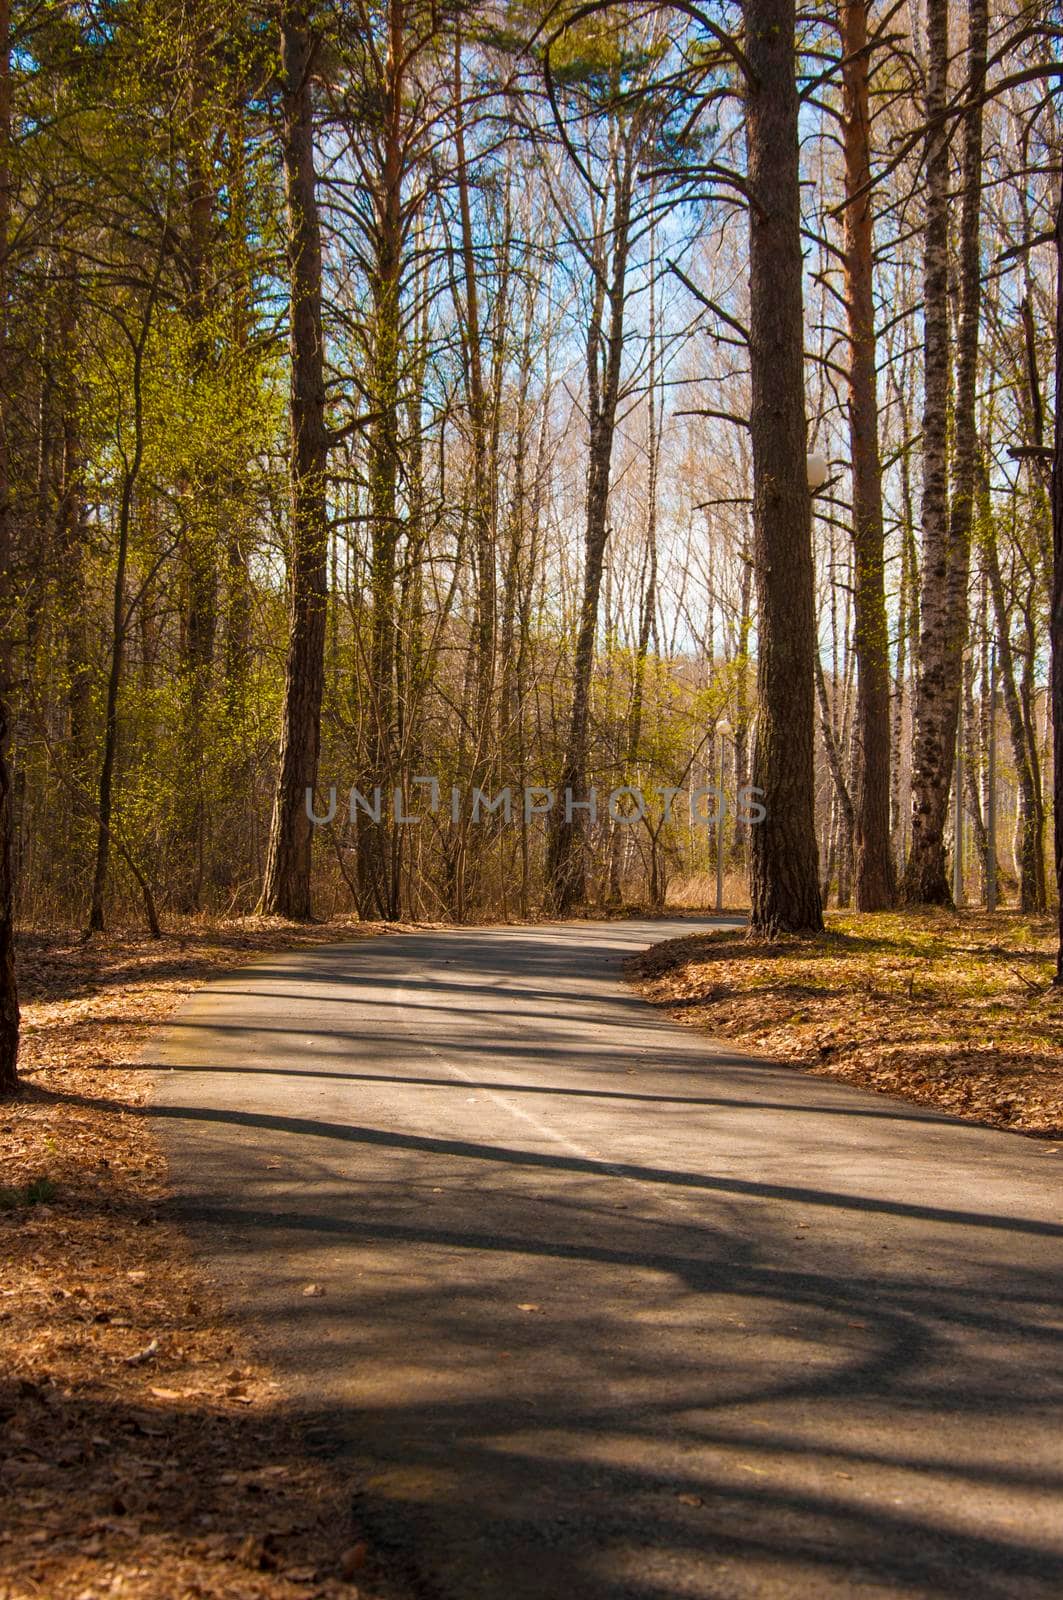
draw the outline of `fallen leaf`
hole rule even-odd
[[[366,1541],[359,1541],[347,1549],[340,1558],[340,1574],[345,1579],[349,1579],[365,1565],[368,1552]]]
[[[134,1354],[124,1358],[124,1364],[133,1366],[145,1363],[152,1360],[158,1351],[158,1339],[152,1339],[148,1346]]]

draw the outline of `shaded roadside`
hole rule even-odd
[[[710,932],[657,945],[628,961],[627,976],[644,997],[666,1008],[673,1018],[780,1062],[937,1108],[972,1122],[1063,1141],[1063,993],[1051,986],[1054,953],[1052,921],[1009,913],[922,911],[879,915],[829,914],[827,930],[820,938],[760,943],[734,931]]]
[[[372,936],[386,927],[338,922],[307,928],[254,917],[222,924],[190,924],[160,941],[121,933],[84,943],[75,933],[32,932],[21,938],[24,1094],[0,1107],[0,1592],[2,1600],[118,1595],[157,1600],[188,1596],[285,1600],[312,1595],[342,1600],[401,1593],[363,1540],[346,1488],[312,1455],[284,1393],[232,1326],[221,1289],[192,1257],[186,1235],[160,1215],[166,1192],[166,1166],[142,1107],[147,1078],[137,1060],[151,1034],[202,981],[275,950]]]

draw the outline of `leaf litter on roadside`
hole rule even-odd
[[[1015,912],[923,911],[862,916],[831,912],[823,936],[763,942],[728,929],[657,944],[628,962],[629,976],[642,993],[681,1020],[779,1061],[932,1106],[960,1117],[1049,1139],[1063,1139],[1063,991],[1052,986],[1054,928],[1050,918],[1031,918]]]
[[[256,953],[373,934],[378,927],[341,923],[305,929],[259,917],[219,924],[195,923],[160,941],[119,933],[84,942],[77,933],[26,933],[21,940],[20,980],[23,999],[22,1097],[0,1108],[0,1265],[0,1590],[0,1600],[70,1600],[107,1595],[139,1600],[294,1600],[312,1593],[326,1600],[392,1593],[351,1519],[346,1485],[307,1453],[294,1416],[267,1370],[229,1325],[221,1294],[192,1259],[186,1239],[165,1214],[166,1170],[142,1107],[147,1078],[135,1064],[152,1028],[165,1021],[187,993],[222,968],[242,965]]]

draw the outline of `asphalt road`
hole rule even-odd
[[[666,1597],[1057,1597],[1063,1595],[1063,1221],[1058,1155],[1044,1143],[952,1122],[923,1109],[739,1057],[670,1022],[623,987],[620,957],[691,926],[626,922],[411,934],[295,953],[225,976],[189,1000],[157,1052],[156,1106],[184,1216],[305,1415],[315,1447],[333,1457],[376,1541],[407,1564],[412,1591],[431,1600],[656,1600]]]

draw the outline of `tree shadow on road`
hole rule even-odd
[[[678,1220],[633,1200],[621,1211],[601,1175],[561,1160],[545,1185],[471,1187],[443,1141],[433,1161],[421,1150],[374,1147],[374,1177],[340,1183],[323,1159],[304,1174],[318,1197],[312,1210],[266,1202],[264,1190],[236,1206],[221,1195],[180,1209],[188,1227],[216,1250],[219,1237],[243,1283],[238,1300],[252,1333],[268,1326],[271,1351],[294,1388],[316,1449],[348,1475],[358,1512],[386,1547],[413,1553],[425,1594],[474,1600],[696,1596],[853,1595],[1055,1597],[1063,1585],[1063,1560],[1053,1508],[1063,1487],[1058,1447],[1063,1349],[1056,1229],[910,1203],[885,1208],[892,1234],[881,1234],[860,1196],[773,1193],[730,1189],[699,1216]],[[848,1220],[868,1229],[863,1251],[816,1246],[810,1206],[853,1207]],[[310,1274],[327,1288],[321,1299],[303,1299],[299,1281]]]

